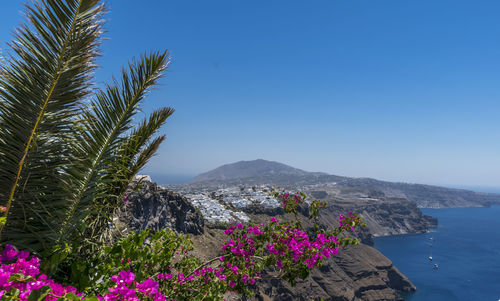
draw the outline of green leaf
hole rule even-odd
[[[72,301],[79,301],[82,299],[79,296],[74,293],[73,293],[69,292],[71,293],[67,293],[63,296],[65,297],[59,298],[59,300]],[[87,298],[84,300],[88,300]]]
[[[40,301],[45,300],[45,298],[51,290],[52,289],[48,286],[44,286],[37,290],[33,290],[30,294],[28,298],[28,301]]]

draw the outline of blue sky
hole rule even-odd
[[[195,1],[191,0],[159,1],[110,0],[106,36],[96,78],[98,82],[108,81],[131,58],[149,50],[170,49],[173,62],[165,78],[144,104],[145,113],[159,106],[172,106],[177,110],[164,128],[167,138],[159,153],[144,171],[153,175],[188,176],[197,174],[227,163],[260,158],[278,161],[310,171],[322,171],[345,176],[370,177],[385,180],[463,186],[500,186],[500,13],[500,1],[421,0],[417,1],[348,1],[328,0],[306,1],[247,1],[233,0]],[[3,1],[0,13],[0,41],[2,48],[10,40],[12,30],[22,20],[21,1]]]

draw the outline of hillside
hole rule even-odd
[[[274,184],[286,189],[305,192],[310,198],[325,200],[328,204],[320,218],[320,223],[327,228],[335,226],[340,213],[354,211],[361,214],[368,226],[357,234],[361,241],[362,245],[347,250],[319,271],[314,272],[311,278],[293,288],[278,280],[271,283],[263,282],[258,285],[258,300],[343,300],[397,300],[401,291],[413,291],[415,287],[392,263],[373,247],[373,236],[382,236],[415,233],[425,233],[437,225],[437,220],[429,216],[424,216],[415,203],[404,198],[390,196],[379,190],[367,188],[360,184],[358,188],[352,185],[354,179],[320,173],[312,173],[274,162],[256,160],[229,164],[209,172],[189,183],[182,185],[175,185],[168,187],[183,196],[201,213],[205,222],[206,235],[196,236],[196,245],[205,257],[209,253],[208,259],[216,255],[209,252],[217,250],[217,244],[221,239],[218,225],[222,222],[234,219],[244,222],[249,221],[262,222],[270,215],[282,215],[281,207],[268,196]]]
[[[253,298],[240,298],[234,295],[227,296],[227,300],[304,300],[339,300],[352,301],[365,300],[369,301],[398,300],[401,293],[415,291],[415,286],[382,254],[373,247],[373,243],[370,224],[367,229],[356,233],[363,243],[357,246],[349,247],[327,262],[319,270],[314,270],[308,279],[301,281],[294,287],[279,279],[274,274],[265,272],[266,280],[260,280],[252,289],[256,293]],[[155,230],[169,228],[181,233],[191,233],[195,248],[194,254],[205,260],[220,255],[220,242],[227,239],[221,228],[209,221],[190,199],[162,188],[154,183],[144,181],[139,190],[129,191],[129,202],[115,216],[116,224],[120,231],[139,231],[145,229]],[[428,231],[428,226],[423,219],[419,218],[419,211],[414,205],[400,210],[403,215],[395,214],[395,220],[401,219],[403,223],[410,227],[409,231]],[[250,206],[243,209],[253,222],[262,223],[269,220],[269,216],[277,216],[281,219],[287,219],[281,210],[271,210]],[[327,227],[336,226],[338,214],[346,209],[336,206],[329,206],[320,217],[320,225]],[[372,224],[377,224],[387,212],[387,208],[380,208],[379,204],[367,204],[361,208],[364,214],[377,218]],[[387,227],[392,228],[391,221],[384,221],[386,224],[374,229]],[[423,227],[422,229],[412,228],[414,223]]]
[[[482,193],[466,190],[419,184],[389,182],[368,178],[352,178],[317,172],[310,172],[295,168],[281,163],[259,159],[252,161],[242,161],[221,166],[198,176],[191,181],[182,185],[197,188],[217,187],[221,185],[231,186],[273,184],[286,188],[307,190],[311,189],[322,190],[326,187],[331,191],[336,191],[341,194],[358,192],[369,194],[373,192],[381,193],[387,197],[404,198],[414,202],[419,207],[435,208],[454,207],[487,206],[500,202],[500,194]]]
[[[321,175],[325,175],[327,174],[309,172],[299,169],[277,162],[259,159],[251,161],[240,161],[235,163],[223,165],[205,173],[201,174],[194,178],[191,182],[194,183],[208,181],[221,181],[266,176],[272,176],[279,177],[288,176],[297,177]]]

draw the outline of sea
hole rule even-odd
[[[375,248],[392,260],[395,266],[412,281],[417,288],[417,292],[403,296],[405,300],[414,301],[500,301],[500,206],[494,206],[489,208],[458,208],[436,209],[422,209],[423,213],[438,218],[438,227],[425,234],[403,235],[375,238]],[[432,261],[428,260],[431,255]]]

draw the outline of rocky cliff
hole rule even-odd
[[[427,233],[431,228],[436,227],[438,222],[436,218],[424,215],[414,202],[409,201],[405,199],[383,197],[378,199],[345,200],[339,201],[329,200],[329,204],[326,208],[326,214],[322,218],[322,222],[327,225],[335,225],[336,220],[331,221],[331,217],[337,216],[341,213],[348,211],[353,211],[361,214],[366,225],[365,231],[371,235],[376,237],[381,236],[420,233]],[[370,238],[364,238],[368,241],[370,241]],[[322,199],[328,200],[326,197]],[[374,245],[368,242],[369,245]]]
[[[415,287],[404,275],[399,272],[392,262],[374,248],[364,244],[358,246],[346,248],[318,270],[313,271],[308,279],[297,283],[294,288],[286,282],[274,277],[272,273],[265,273],[262,277],[266,279],[258,282],[255,288],[256,295],[249,300],[272,300],[287,301],[298,300],[305,301],[315,300],[348,301],[371,300],[401,300],[400,293],[414,291]],[[207,258],[214,256],[220,246],[220,241],[225,238],[221,230],[207,228],[204,235],[194,237],[196,248],[201,256]],[[236,296],[232,296],[226,300],[241,300]]]
[[[347,249],[319,270],[312,273],[310,278],[292,287],[277,278],[258,283],[254,299],[263,300],[334,300],[398,300],[400,292],[416,290],[413,284],[393,266],[392,262],[371,246],[373,244],[372,235],[386,235],[427,231],[431,223],[421,213],[413,203],[394,200],[390,202],[385,199],[363,199],[347,203],[345,199],[330,199],[326,212],[320,216],[320,222],[326,226],[337,224],[338,213],[347,211],[354,207],[366,217],[368,228],[357,234],[364,243]],[[188,200],[180,195],[164,189],[153,183],[145,182],[141,189],[128,194],[129,202],[119,214],[119,220],[133,230],[170,228],[182,233],[193,233],[197,256],[209,258],[217,253],[224,236],[221,230],[205,224],[199,211],[192,206]],[[257,221],[269,219],[268,210],[255,210],[247,209],[250,218]],[[279,210],[273,210],[273,214],[280,214]]]
[[[147,181],[142,182],[133,184],[134,189],[127,192],[127,196],[128,202],[117,215],[117,219],[129,229],[138,232],[147,229],[155,231],[166,228],[170,228],[180,233],[203,234],[204,220],[200,213],[196,210],[186,198],[178,194],[160,187],[155,183]]]
[[[384,203],[378,203],[360,206],[352,209],[356,211],[362,215],[365,222],[370,233],[375,236],[383,236],[404,234],[417,233],[423,233],[428,232],[430,228],[437,227],[437,219],[429,216],[423,215],[413,202],[401,198],[399,201],[395,201]]]
[[[300,283],[296,287],[292,287],[277,278],[273,281],[260,283],[257,298],[271,297],[275,300],[359,300],[396,300],[400,299],[398,291],[412,291],[416,289],[412,283],[393,266],[392,262],[375,249],[366,245],[361,245],[345,249],[329,263],[312,273],[309,279]]]

